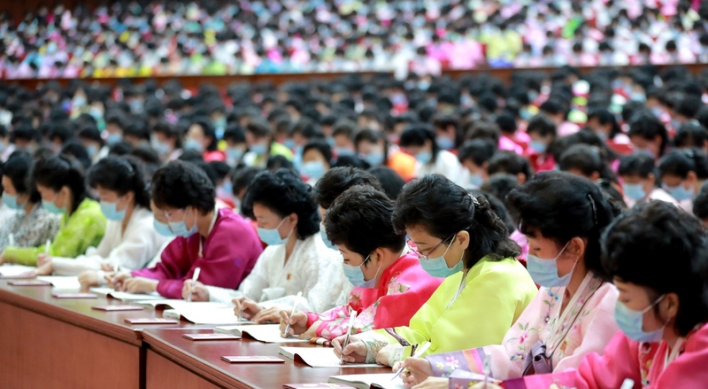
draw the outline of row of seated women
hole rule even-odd
[[[708,308],[704,298],[707,240],[698,220],[674,206],[657,200],[622,212],[589,180],[558,171],[539,173],[507,197],[529,245],[527,270],[517,259],[521,248],[509,237],[515,226],[506,211],[481,192],[469,193],[441,175],[428,175],[407,184],[395,202],[385,196],[373,175],[349,167],[330,170],[313,189],[288,169],[257,174],[246,192],[241,211],[256,221],[257,230],[235,211],[216,208],[214,188],[204,172],[190,163],[175,160],[159,169],[151,179],[149,193],[139,164],[124,157],[106,157],[91,168],[87,180],[73,159],[54,157],[28,164],[25,180],[18,180],[8,165],[3,172],[3,203],[19,208],[4,250],[2,261],[38,266],[38,274],[78,275],[83,286],[106,284],[131,293],[156,293],[172,299],[192,295],[192,301],[218,301],[234,305],[234,313],[257,322],[279,322],[283,329],[290,323],[290,334],[331,344],[345,362],[376,362],[397,369],[405,366],[404,383],[419,388],[453,387],[449,377],[461,371],[486,372],[509,388],[545,388],[557,385],[580,388],[617,388],[629,377],[637,388],[700,388],[708,378],[708,372],[698,366],[708,360]],[[41,239],[26,239],[16,224],[35,233],[26,221],[34,214],[46,212],[60,216],[48,254]],[[350,310],[358,312],[349,343],[343,348]],[[100,204],[87,196],[86,180],[100,198]],[[200,280],[194,283],[189,280],[197,267],[201,268]],[[424,354],[415,352],[430,343]]]

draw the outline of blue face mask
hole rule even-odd
[[[464,255],[460,257],[459,262],[451,268],[448,267],[445,260],[445,256],[454,241],[454,237],[441,257],[425,259],[419,256],[418,259],[421,266],[429,275],[439,278],[446,278],[457,273],[463,269],[463,263],[462,259]]]
[[[325,167],[323,162],[319,161],[312,161],[303,163],[302,164],[300,169],[301,173],[310,178],[315,180],[321,178],[325,173]]]
[[[325,228],[323,224],[320,224],[320,228],[319,233],[321,238],[324,243],[328,248],[336,250],[337,249],[333,243],[328,239]]]
[[[624,194],[630,199],[637,201],[645,198],[646,194],[643,188],[642,184],[633,184],[623,183],[622,186]]]
[[[192,138],[188,138],[185,143],[184,146],[185,150],[190,150],[203,151],[203,144],[200,142]]]
[[[542,153],[546,152],[547,148],[547,146],[544,142],[540,141],[531,140],[529,143],[529,146],[534,152],[538,153]]]
[[[167,224],[159,222],[157,219],[154,219],[153,222],[154,229],[161,235],[167,237],[175,237],[174,233],[170,230],[170,228]]]
[[[650,310],[664,298],[664,295],[662,295],[648,307],[641,311],[635,311],[631,310],[618,300],[615,305],[614,316],[617,323],[621,331],[629,338],[638,342],[652,342],[657,343],[661,341],[666,323],[662,328],[649,332],[645,332],[643,329],[643,315]]]
[[[473,173],[475,174],[470,174],[470,185],[475,188],[479,188],[484,182],[482,175],[478,173]]]
[[[114,203],[102,201],[100,203],[100,208],[105,217],[109,220],[114,221],[121,221],[125,219],[126,209],[121,211],[117,211],[117,203],[113,202]]]
[[[15,210],[21,210],[24,206],[17,203],[17,195],[11,195],[7,193],[3,193],[2,196],[2,202],[9,208]]]
[[[693,191],[686,189],[683,185],[679,185],[675,187],[670,187],[666,186],[665,188],[669,194],[673,197],[678,201],[681,201],[691,199],[693,196]]]
[[[292,233],[292,229],[286,238],[281,238],[280,234],[278,230],[285,220],[284,218],[277,227],[273,229],[257,228],[259,237],[263,242],[270,246],[285,244],[289,241],[290,234]]]
[[[568,244],[568,242],[555,258],[543,259],[531,254],[527,254],[527,269],[533,280],[536,284],[549,288],[554,287],[564,287],[568,285],[570,281],[575,265],[573,267],[569,273],[561,277],[558,274],[557,259],[562,255]]]
[[[151,141],[151,146],[158,154],[163,155],[167,154],[169,152],[170,148],[168,144],[161,142],[154,138]]]
[[[185,214],[182,221],[178,222],[168,222],[169,227],[174,235],[186,238],[198,232],[196,213],[195,215],[193,227],[191,229],[187,229],[185,221],[186,215],[186,209],[184,212]]]
[[[369,259],[370,255],[366,257],[366,258],[362,264],[358,266],[354,266],[343,263],[343,267],[344,273],[347,278],[353,286],[357,287],[366,288],[374,288],[375,286],[376,278],[380,269],[380,265],[375,276],[369,281],[365,281],[365,277],[362,268],[361,268],[366,262]]]
[[[228,179],[224,181],[224,182],[218,189],[219,195],[225,197],[229,198],[233,197],[233,185],[230,179]]]
[[[384,158],[383,154],[376,152],[372,152],[363,158],[371,167],[375,167],[379,166],[384,162]]]
[[[334,149],[335,154],[340,157],[343,156],[351,156],[355,154],[354,151],[348,148],[344,148],[336,147]]]
[[[122,141],[122,134],[120,133],[109,133],[108,137],[107,137],[106,141],[108,145],[112,145],[118,143]]]
[[[436,144],[437,142],[438,146],[444,150],[448,150],[454,148],[454,140],[448,137],[444,136],[438,136],[436,139]]]
[[[257,143],[259,144],[254,144],[250,146],[250,150],[259,156],[264,155],[267,151],[267,147],[265,143]]]
[[[291,149],[291,150],[295,148],[295,144],[294,140],[290,138],[291,139],[286,139],[283,143],[287,148]]]
[[[432,159],[432,154],[429,152],[425,151],[421,151],[415,155],[416,160],[417,160],[422,164],[428,164]]]
[[[47,201],[43,200],[42,203],[43,207],[49,212],[55,214],[62,214],[66,212],[66,207],[64,207],[60,208],[55,205],[53,201]]]
[[[95,145],[88,145],[90,146],[86,147],[86,150],[90,158],[92,158],[96,155],[98,151],[98,147]]]
[[[227,148],[226,153],[228,158],[234,161],[239,161],[241,158],[243,154],[243,150],[240,148],[232,147],[234,148],[231,147]]]

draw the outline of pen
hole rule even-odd
[[[47,240],[45,246],[45,254],[48,255],[49,255],[50,250],[50,246],[51,242],[50,240]]]
[[[287,338],[290,327],[290,321],[295,312],[297,304],[302,295],[302,291],[298,292],[298,293],[290,315],[289,318],[285,331],[282,335],[283,338]]]
[[[431,345],[431,343],[429,342],[419,348],[418,349],[413,357],[415,358],[419,357],[427,351]],[[401,367],[397,372],[392,378],[391,381],[395,380],[405,369]]]
[[[191,302],[192,294],[195,284],[197,281],[200,273],[200,269],[201,268],[197,267],[194,272],[192,279],[192,288],[190,288],[190,291],[187,300],[187,302]]]
[[[484,389],[487,389],[488,385],[489,376],[491,375],[491,359],[489,355],[485,358],[484,365]]]
[[[243,320],[243,317],[242,312],[243,314],[242,303],[241,305],[241,310],[240,308],[239,313],[238,320],[240,324]],[[242,299],[241,301],[243,301]]]
[[[14,236],[14,234],[10,233],[8,237],[8,246],[13,247],[15,243]]]
[[[347,334],[345,340],[345,341],[342,347],[342,354],[340,357],[340,364],[343,364],[343,360],[344,356],[343,351],[344,353],[344,348],[346,348],[349,342],[351,332],[356,316],[356,311],[352,310],[349,323]]]
[[[620,389],[632,389],[634,386],[634,382],[632,379],[628,378],[626,379],[625,379]]]

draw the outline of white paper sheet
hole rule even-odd
[[[3,264],[0,268],[0,275],[7,276],[16,276],[32,271],[36,270],[36,268],[27,266],[12,264]]]
[[[246,325],[232,326],[228,328],[228,332],[223,329],[227,328],[222,326],[222,330],[214,332],[223,333],[228,333],[244,337],[244,333],[253,338],[259,341],[267,343],[305,343],[310,341],[308,339],[288,338],[283,338],[281,335],[278,324],[269,324],[267,325]]]
[[[204,307],[184,306],[177,309],[167,310],[163,311],[163,316],[178,319],[182,317],[195,324],[210,324],[215,325],[238,324],[238,317],[235,315],[232,307],[220,307],[216,308],[212,307]]]
[[[389,389],[407,389],[399,377],[392,381],[395,373],[388,374],[366,374],[333,376],[329,378],[328,382],[331,383],[348,384],[360,388],[368,388],[373,385],[378,388]]]
[[[169,307],[173,309],[180,309],[184,307],[197,306],[202,307],[219,308],[226,307],[226,305],[216,302],[188,302],[184,300],[172,299],[150,299],[144,300],[135,301],[136,304],[145,305],[149,305],[153,307],[162,306],[160,305]]]
[[[66,289],[77,290],[81,288],[81,286],[77,276],[38,276],[37,279],[52,283],[52,286],[58,289]]]
[[[344,368],[367,367],[377,367],[377,364],[349,364],[341,365],[340,360],[336,355],[333,348],[315,347],[280,347],[279,353],[289,358],[294,359],[294,355],[296,354],[307,364],[312,367],[329,367]]]
[[[134,294],[123,292],[118,292],[111,288],[105,287],[97,287],[95,288],[91,288],[90,291],[97,294],[105,296],[109,295],[114,298],[123,301],[134,301],[157,300],[164,300],[163,297],[156,293],[146,294]]]

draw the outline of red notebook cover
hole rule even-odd
[[[47,282],[48,281],[36,280],[23,280],[19,281],[12,281],[8,282],[9,285],[14,286],[51,286],[51,283]]]
[[[283,385],[284,389],[340,389],[356,389],[356,387],[351,386],[342,384],[328,383],[318,383],[314,384],[287,384]]]
[[[144,325],[148,324],[153,325],[176,324],[180,323],[178,320],[166,318],[126,318],[125,322],[132,325]]]
[[[105,306],[96,306],[92,307],[92,309],[110,312],[115,311],[135,311],[144,310],[144,307],[140,306],[130,305],[107,305]]]
[[[233,335],[228,334],[214,333],[196,333],[194,334],[184,334],[183,337],[190,340],[195,341],[220,340],[240,340],[241,337]]]
[[[221,359],[227,362],[232,363],[255,363],[280,364],[286,362],[282,359],[277,357],[271,356],[222,356]]]
[[[96,298],[99,296],[97,294],[89,293],[53,293],[52,296],[59,299],[91,299]]]

